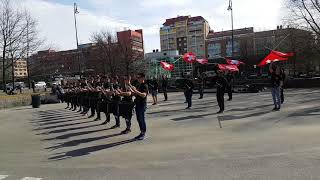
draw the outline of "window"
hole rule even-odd
[[[208,45],[208,53],[209,57],[214,57],[221,56],[221,43],[211,43],[209,44]]]
[[[230,39],[227,43],[226,48],[226,54],[228,57],[232,57],[232,42]],[[240,47],[239,42],[235,40],[234,43],[234,54],[238,54],[236,53],[240,52]]]

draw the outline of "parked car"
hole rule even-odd
[[[35,88],[46,88],[46,83],[44,81],[40,81],[35,84]]]

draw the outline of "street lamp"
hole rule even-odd
[[[77,56],[79,64],[79,74],[81,77],[81,65],[80,61],[79,48],[78,36],[77,23],[76,14],[79,14],[78,7],[77,9],[77,5],[78,4],[74,3],[74,18],[75,28],[76,36],[77,52]]]
[[[231,11],[231,17],[232,31],[232,43],[231,41],[232,45],[232,58],[234,55],[234,32],[233,17],[233,11],[232,0],[229,0],[229,5],[227,10],[230,11]]]

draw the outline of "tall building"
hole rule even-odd
[[[144,45],[143,34],[143,30],[141,29],[133,31],[131,30],[124,31],[118,32],[117,31],[117,35],[118,43],[122,44],[136,52],[144,54]]]
[[[210,28],[209,23],[201,16],[192,17],[190,16],[179,16],[175,18],[167,19],[163,25],[160,29],[160,37],[161,51],[165,52],[166,51],[178,50],[179,54],[182,55],[188,52],[193,52],[199,57],[204,58],[206,54],[205,51],[205,40],[209,32]]]

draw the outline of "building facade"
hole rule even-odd
[[[27,61],[23,59],[18,59],[20,60],[15,61],[14,70],[14,74],[17,79],[22,78],[26,78],[28,75],[27,65]]]
[[[65,51],[58,51],[50,50],[40,51],[30,57],[30,73],[32,78],[34,79],[47,78],[45,79],[51,78],[55,76],[72,76],[81,74],[85,75],[108,74],[108,65],[106,55],[106,50],[102,49],[97,43],[80,44],[78,49],[74,49]],[[142,30],[138,30],[134,31],[128,30],[128,31],[117,32],[117,42],[110,44],[104,44],[104,45],[114,47],[109,49],[112,52],[108,52],[110,56],[114,57],[114,63],[116,68],[120,68],[120,66],[126,66],[119,62],[125,58],[126,58],[126,61],[132,61],[137,60],[138,56],[143,58],[144,51],[143,34]],[[121,70],[117,71],[121,73]],[[119,64],[118,66],[115,64]]]
[[[179,54],[182,55],[188,52],[193,52],[199,57],[204,58],[206,54],[205,51],[205,40],[209,32],[210,28],[209,24],[203,17],[199,16],[194,17],[188,16],[179,16],[175,18],[167,19],[163,25],[160,29],[160,37],[161,51],[173,51],[178,50]]]
[[[290,74],[295,74],[298,72],[305,72],[309,70],[310,63],[314,65],[317,63],[312,61],[314,53],[310,51],[315,41],[313,35],[308,31],[293,28],[278,26],[277,29],[266,31],[255,32],[253,27],[248,28],[236,29],[234,31],[234,54],[232,54],[232,31],[210,32],[206,40],[206,55],[211,63],[220,63],[224,61],[223,58],[234,58],[243,60],[247,64],[246,69],[252,69],[263,59],[269,54],[272,49],[284,52],[294,52],[295,56],[284,62],[283,64]],[[316,64],[314,70],[318,69]]]

